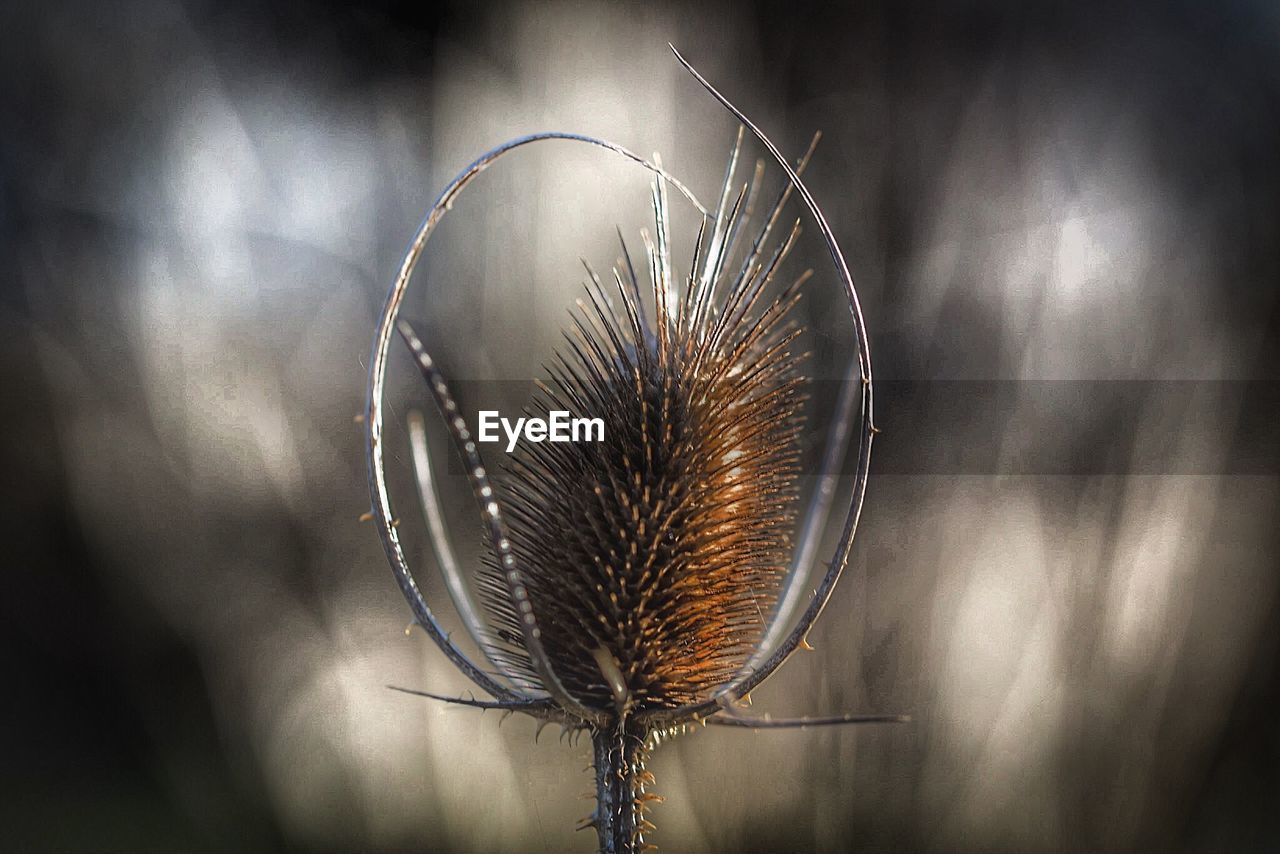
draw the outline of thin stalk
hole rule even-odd
[[[634,854],[644,849],[645,845],[643,834],[653,826],[643,818],[647,803],[657,799],[652,795],[645,796],[645,787],[652,779],[645,768],[649,730],[628,717],[616,725],[596,730],[593,734],[594,765],[597,791],[597,805],[592,820],[597,830],[600,854]]]

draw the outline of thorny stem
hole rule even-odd
[[[597,830],[600,854],[635,854],[646,847],[642,834],[653,827],[644,818],[647,801],[644,791],[646,784],[652,779],[645,768],[649,732],[647,728],[628,717],[616,725],[599,729],[592,734],[597,803],[592,820]]]

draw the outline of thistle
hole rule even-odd
[[[776,670],[805,639],[845,565],[863,499],[872,437],[870,364],[857,294],[829,227],[800,178],[814,146],[792,167],[762,133],[676,54],[678,60],[770,151],[788,181],[756,226],[751,226],[764,164],[735,192],[744,129],[740,127],[714,212],[665,171],[608,141],[553,132],[514,140],[488,153],[461,174],[442,194],[411,247],[388,301],[375,339],[367,417],[373,509],[389,559],[418,624],[491,700],[432,697],[475,707],[519,712],[593,738],[597,805],[582,826],[596,828],[601,853],[643,850],[654,796],[645,759],[659,741],[699,723],[757,728],[896,721],[900,716],[852,715],[791,719],[747,718],[737,702]],[[653,172],[654,237],[644,236],[647,275],[641,275],[620,232],[621,257],[607,281],[592,271],[565,341],[527,410],[533,416],[565,409],[603,419],[603,442],[521,444],[496,486],[444,377],[411,327],[397,318],[401,299],[428,237],[453,200],[475,175],[511,149],[544,139],[569,139],[611,149]],[[447,426],[480,507],[488,555],[474,576],[479,602],[458,566],[440,518],[420,416],[409,424],[418,483],[432,542],[454,604],[490,667],[474,663],[448,638],[414,583],[392,519],[382,460],[383,385],[392,327],[401,333]],[[781,213],[794,191],[816,221],[849,298],[858,347],[829,435],[818,489],[797,535],[799,439],[806,380],[797,343],[804,329],[790,316],[811,270],[769,295],[800,232],[800,220],[780,231]],[[861,416],[854,490],[840,546],[806,608],[786,634],[807,580],[856,408]],[[667,187],[678,189],[703,215],[686,274],[680,276],[671,259]]]

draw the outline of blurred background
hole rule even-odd
[[[0,444],[5,551],[0,609],[0,818],[8,851],[589,852],[595,840],[571,829],[590,809],[589,747],[535,737],[532,721],[450,708],[386,690],[387,683],[453,694],[468,687],[410,621],[371,526],[359,424],[372,326],[407,242],[442,185],[483,150],[522,132],[568,130],[597,134],[662,160],[706,201],[714,197],[735,126],[669,56],[672,41],[789,152],[825,131],[809,180],[860,282],[880,390],[880,428],[866,508],[849,569],[804,652],[754,696],[757,713],[910,712],[908,726],[757,733],[711,729],[666,744],[655,754],[657,843],[667,851],[1068,852],[1280,850],[1279,591],[1280,365],[1280,13],[1266,1],[1030,4],[994,0],[855,4],[469,3],[18,2],[0,7]],[[549,144],[487,172],[437,234],[406,309],[460,380],[524,380],[549,353],[581,281],[579,253],[607,272],[617,222],[632,239],[646,219],[646,176],[602,154]],[[815,377],[834,380],[850,338],[819,246],[798,250],[819,271],[806,311],[816,327]],[[413,552],[429,595],[444,601],[420,541]],[[394,383],[401,415],[416,393],[402,361]],[[818,443],[831,389],[820,384],[811,422]]]

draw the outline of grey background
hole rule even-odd
[[[1280,847],[1277,703],[1276,238],[1280,209],[1280,17],[1269,3],[1028,4],[1005,2],[818,4],[340,4],[169,2],[54,2],[0,8],[0,320],[4,539],[0,817],[7,849],[63,851],[586,851],[587,749],[534,738],[532,722],[445,708],[384,690],[387,683],[458,693],[467,687],[409,621],[371,528],[355,521],[368,506],[357,414],[373,320],[407,240],[441,185],[482,150],[516,134],[551,129],[597,133],[646,154],[655,150],[705,198],[713,195],[734,126],[669,57],[670,40],[791,152],[824,130],[811,181],[862,289],[885,410],[864,519],[848,573],[804,652],[754,697],[758,712],[904,711],[915,721],[900,727],[769,733],[706,730],[656,752],[658,844],[668,851],[1270,851]],[[579,253],[608,268],[615,222],[632,236],[645,221],[643,177],[599,155],[551,146],[487,174],[442,228],[409,307],[454,376],[522,383],[547,356],[580,284]],[[838,300],[810,236],[799,252],[820,271],[804,310],[815,329],[815,376],[831,381],[849,341]],[[402,409],[415,391],[402,361],[394,375]],[[819,395],[811,416],[817,442],[828,406]],[[449,518],[465,527],[470,509],[458,499]]]

